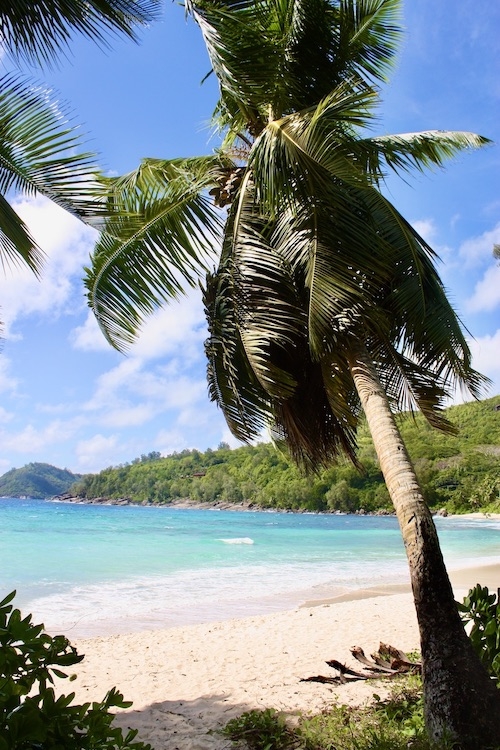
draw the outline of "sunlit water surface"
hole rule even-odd
[[[2,593],[17,589],[16,604],[50,629],[77,636],[165,627],[271,612],[295,607],[306,600],[328,598],[354,589],[409,581],[401,536],[394,517],[384,517],[201,510],[153,507],[83,505],[3,498],[0,502],[0,572]],[[500,561],[500,521],[438,518],[436,522],[446,563],[450,569]]]

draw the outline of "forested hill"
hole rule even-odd
[[[45,463],[30,463],[19,469],[13,468],[0,477],[0,496],[15,497],[46,498],[65,492],[79,479],[81,475],[75,474],[65,469],[60,469]]]
[[[86,475],[71,488],[72,492],[88,499],[103,497],[114,499],[125,498],[138,503],[169,503],[182,498],[200,502],[251,503],[266,508],[354,511],[361,509],[370,512],[391,507],[387,492],[381,476],[371,440],[366,429],[362,427],[359,434],[359,456],[365,471],[361,474],[348,463],[342,462],[317,476],[303,477],[286,457],[268,443],[231,450],[223,445],[216,451],[186,450],[164,458],[155,452],[145,455],[129,464],[107,469],[96,475]],[[459,428],[456,437],[430,428],[420,416],[401,418],[402,432],[429,504],[436,509],[446,506],[449,512],[471,512],[479,509],[500,512],[500,395],[488,400],[452,407],[447,410],[447,418]]]

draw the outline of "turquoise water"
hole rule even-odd
[[[324,598],[367,586],[409,582],[404,551],[395,517],[378,517],[201,510],[150,507],[81,505],[4,498],[0,500],[0,572],[2,591],[18,590],[17,602],[23,611],[30,612],[52,632],[59,631],[78,636],[172,626],[261,613],[294,607],[306,600]],[[445,559],[450,569],[500,561],[500,522],[494,520],[436,519]]]

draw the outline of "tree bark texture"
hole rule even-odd
[[[360,345],[348,358],[351,373],[364,410],[385,481],[397,515],[407,555],[419,629],[421,646],[426,724],[431,740],[451,736],[463,750],[476,750],[500,747],[500,691],[490,678],[475,652],[465,631],[455,604],[453,591],[444,563],[434,522],[426,503],[385,393],[370,355],[364,346]]]

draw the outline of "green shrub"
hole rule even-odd
[[[229,722],[223,730],[224,735],[255,750],[406,750],[410,747],[414,750],[450,750],[453,744],[446,741],[436,744],[430,742],[425,731],[421,679],[416,676],[405,676],[394,686],[390,697],[382,701],[377,695],[371,705],[362,707],[336,706],[313,717],[304,717],[293,727],[288,725],[282,715],[271,709],[250,711]]]
[[[297,739],[293,731],[288,727],[284,718],[272,708],[263,710],[254,710],[247,712],[236,718],[229,721],[223,729],[222,734],[237,742],[243,741],[252,750],[282,750],[296,744]]]
[[[457,603],[464,625],[472,623],[469,636],[473,646],[488,671],[496,680],[500,680],[500,600],[495,593],[490,594],[488,588],[477,585],[468,592],[462,603]]]
[[[129,707],[132,703],[124,701],[122,694],[114,688],[108,692],[103,701],[73,705],[74,693],[56,697],[53,687],[54,677],[67,678],[67,673],[61,670],[80,662],[83,658],[63,635],[52,637],[43,631],[43,625],[33,625],[31,614],[23,618],[18,609],[14,609],[11,603],[15,596],[14,591],[0,602],[0,750],[152,750],[151,746],[134,740],[138,730],[131,730],[124,736],[120,728],[112,726],[113,716],[109,709]]]
[[[374,695],[375,701],[374,707],[378,714],[397,727],[401,734],[409,738],[426,737],[424,713],[424,703],[420,676],[414,676],[404,681],[402,685],[394,688],[388,699],[381,701],[378,695]]]
[[[407,750],[408,746],[415,750],[449,750],[445,744],[432,745],[427,737],[424,724],[421,688],[409,686],[405,678],[404,687],[387,700],[382,700],[376,695],[374,703],[367,707],[338,706],[319,715],[303,721],[298,730],[303,741],[304,750]]]

